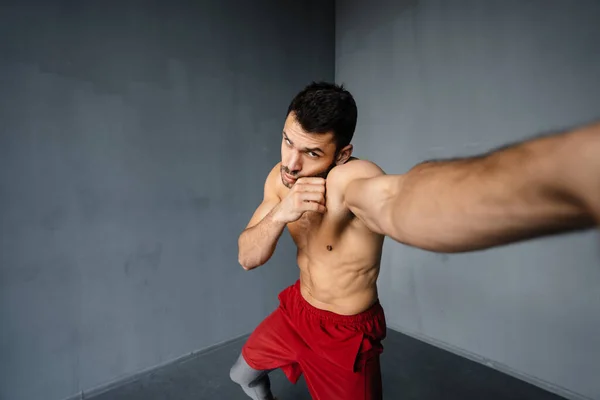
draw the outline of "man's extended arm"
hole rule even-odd
[[[349,184],[345,196],[348,207],[372,229],[402,243],[432,251],[447,252],[461,252],[482,249],[550,234],[588,228],[600,223],[600,124],[596,123],[563,133],[530,140],[476,157],[443,161],[432,161],[419,164],[403,175],[381,175],[367,179],[357,179]]]

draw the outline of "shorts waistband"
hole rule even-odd
[[[326,310],[319,309],[311,304],[302,296],[300,286],[300,279],[291,288],[299,306],[309,313],[318,318],[321,319],[336,323],[349,324],[364,323],[362,322],[373,320],[373,318],[381,314],[383,312],[379,299],[374,302],[369,308],[362,312],[354,315],[345,315],[339,314]]]

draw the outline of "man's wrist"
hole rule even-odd
[[[276,224],[282,228],[285,227],[286,223],[281,214],[280,208],[280,204],[277,204],[271,211],[268,215],[268,217],[272,223]]]

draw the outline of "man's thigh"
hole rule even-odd
[[[380,363],[380,354],[374,354],[363,362],[356,372],[349,371],[345,370],[330,362],[316,357],[309,357],[301,361],[301,365],[310,394],[314,400],[382,400],[382,385]]]
[[[258,370],[270,370],[281,368],[291,381],[296,381],[301,373],[297,360],[297,354],[302,342],[297,332],[283,313],[279,307],[257,326],[245,343],[242,349],[242,354],[247,364],[252,368]]]

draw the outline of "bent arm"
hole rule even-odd
[[[264,202],[257,210],[257,215],[264,216],[257,224],[247,227],[240,235],[238,241],[238,260],[240,264],[244,269],[249,270],[265,264],[271,257],[274,253],[278,241],[285,227],[285,223],[277,221],[273,216],[277,203],[269,202]]]
[[[270,259],[274,252],[278,241],[286,225],[275,218],[277,207],[280,201],[276,194],[273,185],[273,171],[267,179],[265,184],[263,201],[255,211],[248,224],[238,239],[238,261],[245,270],[250,270],[264,264]]]
[[[345,200],[350,209],[373,229],[399,242],[428,250],[442,252],[464,252],[482,249],[546,235],[589,228],[600,223],[600,123],[558,134],[530,140],[476,157],[443,161],[423,162],[402,175],[385,175],[354,181],[348,187]]]

